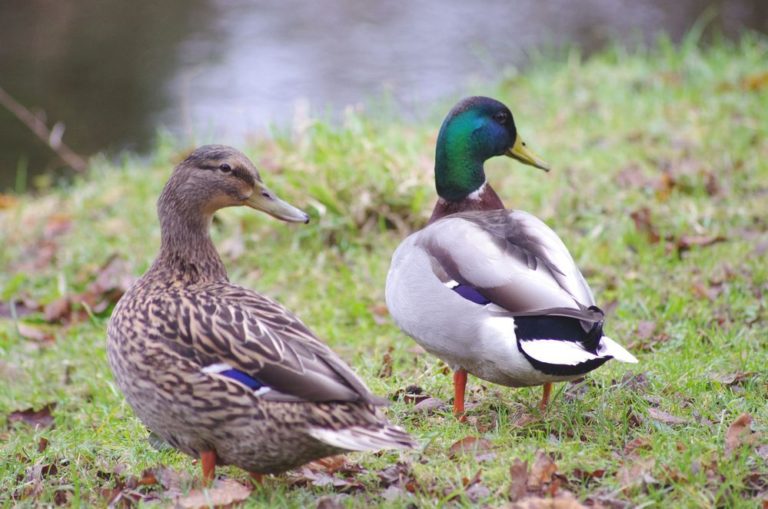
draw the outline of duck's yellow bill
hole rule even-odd
[[[519,135],[518,135],[514,144],[505,154],[507,156],[515,159],[527,165],[530,165],[548,172],[550,169],[549,165],[534,154],[531,150],[527,148],[526,144]]]

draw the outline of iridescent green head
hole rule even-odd
[[[529,150],[518,134],[511,112],[504,104],[491,98],[478,96],[463,99],[451,110],[442,125],[438,137],[436,151],[435,178],[438,195],[448,201],[460,201],[481,187],[486,181],[483,165],[486,160],[495,156],[506,155],[526,164],[548,171],[548,166]]]

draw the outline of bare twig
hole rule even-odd
[[[77,172],[85,172],[88,166],[84,158],[73,151],[66,145],[62,141],[63,132],[64,128],[62,123],[56,123],[50,130],[44,121],[38,116],[29,111],[26,107],[19,103],[0,86],[0,104],[8,110],[30,129],[35,135],[57,154],[60,159]]]

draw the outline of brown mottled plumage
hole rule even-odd
[[[307,222],[307,215],[281,200],[265,187],[252,163],[240,152],[225,146],[205,146],[198,149],[176,168],[157,202],[163,237],[159,254],[149,271],[128,291],[115,308],[108,327],[108,358],[118,385],[145,426],[182,452],[202,459],[204,477],[211,478],[215,464],[234,464],[254,474],[278,473],[322,457],[347,451],[413,447],[415,442],[403,431],[389,424],[375,409],[382,403],[349,368],[296,317],[273,300],[229,282],[227,273],[207,232],[214,212],[222,207],[246,205],[287,221]]]

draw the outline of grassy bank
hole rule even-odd
[[[768,41],[748,38],[737,44],[721,43],[703,51],[693,44],[634,53],[611,50],[584,61],[577,57],[536,62],[523,73],[506,71],[497,83],[467,91],[497,97],[509,105],[527,142],[555,168],[546,175],[504,158],[490,161],[487,173],[508,206],[528,210],[548,222],[570,248],[609,316],[607,331],[641,358],[637,366],[610,364],[578,383],[559,385],[546,415],[535,410],[540,389],[507,389],[471,379],[469,423],[460,425],[450,415],[451,384],[445,365],[424,354],[391,323],[382,300],[389,255],[407,232],[424,224],[433,204],[432,163],[437,127],[450,104],[436,105],[424,123],[404,125],[364,112],[350,112],[340,127],[313,121],[241,148],[254,159],[270,187],[314,216],[309,226],[288,226],[246,209],[219,212],[213,233],[233,281],[275,297],[300,316],[365,378],[373,390],[394,400],[387,412],[422,442],[422,451],[349,456],[345,466],[273,477],[252,492],[247,505],[306,507],[322,496],[347,506],[431,507],[443,504],[501,506],[526,491],[532,496],[573,494],[582,504],[607,506],[751,507],[768,496],[768,329],[765,306],[768,278]],[[149,266],[160,242],[153,204],[170,171],[189,147],[162,140],[150,159],[94,163],[90,176],[40,196],[3,197],[0,213],[0,298],[0,492],[3,504],[106,504],[111,497],[148,502],[196,487],[197,468],[188,457],[155,448],[113,384],[104,353],[105,325],[118,292]],[[481,437],[468,452],[453,444],[467,436]],[[248,485],[244,472],[223,468],[222,474]],[[428,396],[436,408],[427,412],[413,402]],[[516,460],[528,461],[528,474]]]

